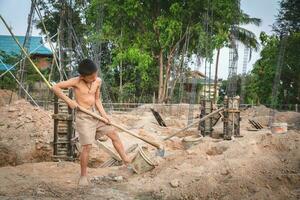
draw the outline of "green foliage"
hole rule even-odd
[[[260,34],[260,38],[263,48],[260,54],[261,58],[256,62],[251,73],[247,78],[246,91],[246,98],[248,102],[260,103],[269,105],[272,104],[277,107],[283,104],[300,104],[300,64],[299,60],[300,48],[300,35],[299,31],[300,15],[300,1],[296,0],[283,0],[279,3],[281,7],[276,22],[273,27],[275,32],[278,35],[273,35],[269,36],[263,32]],[[286,47],[283,56],[282,68],[279,80],[274,80],[276,71],[278,66],[279,50],[282,42],[285,42]],[[279,86],[274,97],[272,95],[272,89],[275,82],[279,82]],[[287,40],[282,40],[283,35]]]
[[[170,81],[170,74],[175,70],[173,64],[174,60],[180,60],[181,54],[188,56],[195,54],[212,59],[212,54],[214,49],[229,45],[230,41],[231,26],[236,20],[246,23],[259,23],[259,19],[251,18],[246,14],[238,11],[236,2],[231,0],[219,1],[212,1],[210,5],[207,0],[194,0],[182,2],[177,0],[167,1],[156,1],[152,0],[148,1],[126,0],[92,0],[88,7],[86,14],[87,28],[89,31],[88,41],[92,43],[99,41],[106,43],[110,47],[112,61],[111,65],[112,71],[107,70],[106,77],[109,76],[110,85],[117,88],[120,80],[120,63],[122,63],[122,69],[126,71],[122,73],[123,79],[123,84],[136,82],[136,76],[141,80],[135,91],[146,91],[151,94],[157,89],[158,83],[163,84],[166,89],[167,85],[165,83]],[[246,40],[250,33],[245,31],[243,40]],[[184,52],[184,47],[188,41],[187,52]],[[159,68],[164,68],[161,70],[163,74],[159,74]],[[132,75],[126,78],[126,72]],[[158,78],[163,76],[163,80]]]
[[[0,82],[0,88],[2,89],[6,89],[15,90],[17,86],[17,85],[14,79],[11,75],[10,73],[6,73],[5,75],[1,77]],[[1,62],[0,62],[2,65],[2,62],[5,64],[13,65],[18,59],[19,58],[15,55],[9,55],[4,52],[5,51],[0,51],[0,56]],[[12,70],[11,71],[16,77],[16,70]],[[2,72],[1,74],[5,72],[6,71],[0,71]],[[16,69],[16,67],[14,68]]]
[[[280,5],[280,9],[276,22],[273,27],[274,31],[278,34],[280,35],[285,34],[299,33],[300,29],[299,23],[300,21],[300,1],[298,0],[281,0]]]
[[[266,104],[270,105],[273,98],[278,98],[275,106],[281,104],[294,104],[299,103],[300,89],[300,65],[298,56],[300,52],[300,34],[296,33],[291,36],[287,39],[286,50],[284,55],[281,76],[280,80],[275,80],[279,82],[279,87],[277,93],[277,97],[272,96],[272,90],[274,82],[275,75],[279,53],[280,38],[276,36],[268,36],[262,32],[261,38],[263,46],[263,50],[261,52],[261,57],[255,64],[250,76],[248,77],[246,89],[247,102],[252,102]]]
[[[60,23],[61,16],[60,15],[60,10],[63,9],[65,10],[65,14],[69,13],[71,19],[72,25],[76,31],[78,37],[81,38],[85,32],[85,26],[81,19],[82,17],[82,10],[85,9],[85,4],[81,1],[76,1],[71,5],[63,1],[46,0],[44,1],[38,1],[37,5],[40,10],[44,13],[43,18],[43,22],[44,22],[50,37],[56,34],[58,30]],[[42,21],[38,18],[36,23],[36,27],[41,30],[41,32],[45,34],[45,31],[42,24]],[[65,16],[63,20],[64,25],[66,29],[67,28],[67,24],[66,23],[67,17]],[[57,41],[57,37],[54,37],[53,40],[55,42]],[[66,37],[70,37],[70,35],[66,35]]]
[[[176,0],[161,1],[151,0],[92,0],[85,4],[81,1],[75,1],[72,6],[64,1],[47,0],[38,2],[45,14],[44,20],[51,36],[55,33],[58,27],[62,9],[69,11],[72,19],[72,24],[77,34],[81,39],[82,45],[89,55],[95,55],[90,51],[95,47],[101,50],[100,61],[101,71],[110,91],[113,100],[128,99],[128,94],[136,96],[135,100],[144,95],[156,93],[156,97],[163,92],[162,101],[168,99],[170,83],[176,78],[181,78],[173,74],[184,73],[188,66],[183,64],[180,68],[181,72],[177,72],[179,67],[173,64],[184,56],[185,60],[195,54],[199,55],[203,58],[213,59],[213,51],[226,46],[230,46],[233,34],[239,40],[248,46],[256,49],[258,45],[254,34],[244,29],[233,29],[232,24],[260,24],[260,19],[252,18],[238,8],[237,1],[227,0],[219,1],[197,0],[182,1]],[[38,22],[38,28],[42,29],[41,22]],[[152,100],[146,96],[147,101]]]

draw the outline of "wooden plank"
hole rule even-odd
[[[218,109],[219,110],[214,111],[200,119],[194,122],[182,129],[169,136],[163,139],[166,140],[167,140],[186,130],[190,128],[196,124],[202,121],[203,121],[217,113],[218,113],[224,110],[223,106],[222,108]]]
[[[164,121],[161,116],[158,112],[151,108],[150,109],[155,118],[159,124],[160,126],[167,127]]]

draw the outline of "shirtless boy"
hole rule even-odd
[[[87,176],[87,170],[88,158],[91,147],[94,140],[102,136],[107,135],[111,139],[114,146],[117,151],[125,164],[129,164],[130,160],[125,153],[124,148],[120,139],[113,127],[110,124],[110,120],[104,109],[100,99],[100,90],[102,81],[97,76],[97,67],[90,59],[85,59],[81,61],[78,67],[79,77],[75,77],[68,80],[60,82],[54,85],[52,89],[55,94],[66,102],[70,108],[74,109],[78,107],[78,105],[98,114],[99,114],[106,119],[105,123],[98,120],[87,114],[82,112],[78,108],[76,114],[76,130],[79,135],[79,141],[82,147],[80,159],[81,171],[81,175],[78,184],[81,185],[88,185],[89,183]],[[67,88],[74,88],[76,102],[63,94],[62,90]]]

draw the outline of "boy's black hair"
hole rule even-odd
[[[82,60],[79,64],[78,68],[78,72],[79,74],[84,76],[93,74],[93,73],[97,71],[97,69],[98,69],[96,65],[92,60],[88,59],[86,59]]]

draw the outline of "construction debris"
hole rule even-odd
[[[263,129],[263,126],[258,122],[254,120],[248,119],[249,123],[256,129]]]
[[[160,126],[167,127],[164,121],[161,116],[158,112],[151,108],[150,109],[158,123],[159,123]]]

